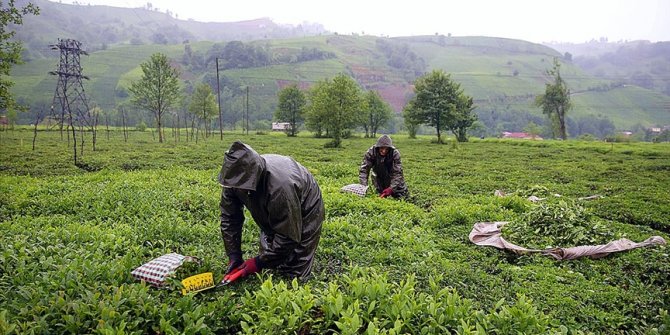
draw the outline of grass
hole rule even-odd
[[[109,141],[102,131],[96,153],[86,146],[83,159],[91,172],[73,167],[67,142],[54,132],[39,132],[36,151],[31,151],[31,131],[0,132],[0,243],[6,247],[0,255],[0,285],[5,293],[0,299],[0,328],[6,333],[20,333],[30,330],[40,333],[92,333],[124,329],[129,333],[275,333],[281,331],[301,333],[391,333],[467,333],[659,333],[668,327],[670,264],[666,245],[634,250],[602,258],[559,262],[545,256],[521,256],[469,243],[468,234],[476,221],[516,221],[535,206],[521,196],[494,197],[495,189],[509,193],[541,187],[567,200],[597,194],[604,197],[582,204],[616,233],[638,242],[654,234],[669,239],[670,195],[670,148],[668,144],[487,140],[437,145],[429,135],[413,140],[401,135],[391,136],[402,155],[405,176],[412,194],[409,201],[384,200],[372,195],[362,198],[339,192],[340,187],[357,181],[357,170],[363,153],[376,140],[357,137],[344,140],[342,149],[324,149],[327,139],[316,139],[303,132],[297,139],[280,134],[248,135],[226,132],[222,143],[217,136],[198,143],[181,141],[155,142],[149,132],[133,132],[127,143],[119,132],[111,132]],[[327,213],[313,278],[301,284],[270,277],[271,271],[222,290],[182,298],[176,290],[155,290],[131,279],[131,269],[163,253],[174,252],[201,257],[205,262],[194,272],[213,271],[219,279],[226,261],[218,230],[218,199],[220,188],[215,180],[225,150],[233,140],[243,140],[260,152],[293,156],[314,174],[323,192]],[[257,229],[247,222],[243,237],[245,258],[256,254]]]

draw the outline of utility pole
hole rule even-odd
[[[217,56],[216,61],[216,66],[217,86],[217,93],[218,101],[219,117],[220,137],[221,141],[223,139],[222,115],[221,102],[220,92],[219,81],[220,83],[219,76],[219,59]]]
[[[249,130],[249,86],[247,86],[246,89],[246,133],[248,136]]]

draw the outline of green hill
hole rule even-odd
[[[670,96],[670,42],[660,42],[652,43],[648,41],[638,41],[609,43],[605,41],[598,42],[593,41],[585,44],[559,44],[555,46],[557,50],[568,50],[574,57],[574,63],[588,73],[596,77],[642,87],[662,93]]]
[[[580,107],[580,111],[586,114],[600,114],[605,115],[612,119],[616,125],[623,128],[643,122],[646,120],[655,120],[655,123],[667,125],[670,124],[670,99],[666,95],[635,86],[625,86],[605,92],[586,92],[582,94],[577,94],[572,97],[575,104]]]
[[[250,95],[249,114],[255,129],[270,121],[275,110],[278,90],[292,82],[299,83],[301,88],[307,88],[317,81],[343,73],[354,77],[365,90],[377,90],[398,114],[413,94],[413,80],[432,69],[444,69],[474,98],[485,135],[495,135],[503,130],[520,131],[531,121],[542,125],[546,119],[533,104],[535,96],[542,93],[549,79],[546,74],[554,57],[564,58],[559,52],[549,47],[519,40],[478,36],[456,37],[439,35],[395,38],[349,35],[323,35],[288,38],[292,30],[277,28],[268,33],[266,25],[248,24],[246,34],[241,23],[236,24],[237,29],[226,30],[228,35],[207,35],[206,31],[217,31],[218,24],[201,23],[179,20],[157,10],[117,8],[113,10],[99,6],[76,6],[40,1],[42,15],[30,19],[21,30],[29,56],[26,63],[13,69],[12,78],[16,83],[13,91],[20,101],[36,109],[51,104],[58,79],[47,74],[58,66],[58,54],[54,51],[35,52],[56,43],[58,38],[79,38],[69,29],[54,27],[53,16],[70,17],[70,21],[85,17],[89,20],[80,23],[88,32],[104,30],[107,23],[117,26],[117,38],[103,44],[100,35],[83,36],[95,40],[95,46],[83,44],[91,55],[82,57],[83,72],[91,79],[83,84],[91,103],[108,112],[129,101],[127,87],[142,74],[138,66],[156,52],[166,53],[181,72],[186,91],[200,82],[206,82],[216,88],[216,61],[231,40],[240,40],[238,47],[265,55],[263,62],[244,64],[238,59],[219,67],[222,105],[226,127],[232,127],[241,120],[245,107],[244,97],[248,86]],[[665,125],[669,123],[670,97],[641,87],[635,87],[587,73],[571,62],[563,60],[561,72],[574,95],[574,107],[569,116],[575,123],[581,117],[598,116],[610,120],[617,128],[626,129],[636,125]],[[154,31],[169,32],[175,35],[160,41],[151,41]],[[123,27],[143,27],[134,37],[128,37]],[[151,122],[142,111],[133,111],[135,120],[144,118]],[[391,132],[401,130],[397,122],[384,130]],[[27,123],[34,118],[26,113],[20,121]],[[142,42],[130,41],[138,37]],[[39,33],[46,28],[50,33]],[[172,24],[174,29],[164,29]]]
[[[23,6],[30,2],[40,7],[40,16],[26,16],[22,25],[17,32],[16,38],[26,42],[28,58],[38,58],[48,52],[47,45],[56,43],[58,38],[68,38],[75,39],[83,43],[89,51],[99,50],[115,44],[179,44],[185,41],[208,41],[252,40],[310,35],[324,33],[323,27],[317,24],[300,26],[280,25],[266,18],[236,22],[201,22],[180,19],[168,9],[153,8],[150,1],[144,7],[134,8],[124,8],[108,6],[76,5],[66,4],[43,0],[17,0],[17,6]]]

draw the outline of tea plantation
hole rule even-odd
[[[370,194],[363,198],[340,192],[342,186],[358,182],[358,168],[364,152],[377,139],[349,138],[340,149],[323,148],[328,139],[316,139],[303,132],[297,139],[280,134],[225,133],[223,142],[217,135],[197,143],[168,136],[168,142],[159,145],[150,132],[132,132],[127,142],[120,131],[99,132],[96,152],[85,142],[81,169],[74,166],[68,139],[57,132],[40,131],[33,152],[31,130],[0,131],[0,334],[455,334],[668,334],[670,330],[670,260],[667,244],[612,254],[603,258],[560,261],[538,254],[519,255],[471,243],[467,237],[475,222],[510,221],[504,236],[518,245],[539,248],[597,244],[623,237],[638,242],[655,235],[670,239],[670,144],[641,143],[479,140],[466,143],[435,144],[432,137],[391,136],[400,152],[411,196],[407,201],[383,199]],[[288,281],[267,271],[227,287],[181,296],[179,279],[208,270],[219,280],[227,262],[218,224],[220,187],[216,180],[225,150],[237,138],[249,144],[260,153],[274,153],[293,156],[315,175],[323,194],[327,212],[313,276],[304,282]],[[172,252],[195,256],[204,262],[184,264],[166,289],[156,289],[134,279],[129,272],[151,259]],[[243,238],[244,258],[257,255],[257,229],[248,215]],[[526,199],[530,194],[546,199],[535,203]],[[578,199],[598,195],[592,201]],[[499,189],[507,196],[493,195]]]

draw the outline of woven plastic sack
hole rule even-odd
[[[355,194],[363,198],[366,194],[368,188],[369,187],[361,184],[350,184],[341,188],[341,191]]]
[[[170,253],[156,258],[138,267],[131,272],[131,274],[135,279],[144,281],[155,287],[161,287],[165,284],[165,280],[176,272],[177,268],[181,266],[185,262],[200,261],[195,257],[182,255],[175,253]]]

